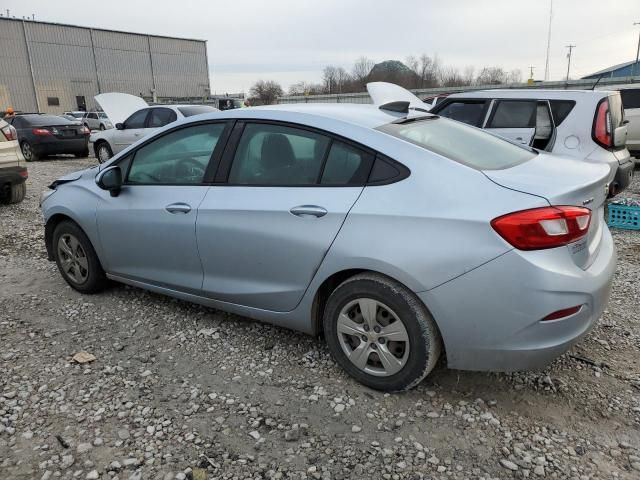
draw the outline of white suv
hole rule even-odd
[[[517,143],[556,154],[580,158],[588,162],[605,163],[610,167],[609,192],[612,197],[627,188],[633,176],[634,164],[626,147],[627,127],[620,92],[576,90],[509,89],[477,91],[454,94],[430,109],[431,113],[451,118],[487,130]]]
[[[637,84],[632,86],[623,86],[619,88],[625,112],[625,117],[628,122],[628,126],[627,147],[631,154],[636,158],[636,162],[640,162],[640,85]]]

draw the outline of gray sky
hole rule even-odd
[[[548,25],[549,0],[220,0],[114,0],[92,1],[0,0],[0,10],[10,9],[17,17],[34,13],[38,20],[207,40],[212,90],[217,93],[247,91],[256,79],[270,79],[278,81],[286,88],[297,81],[320,81],[322,68],[330,63],[349,69],[356,58],[364,54],[376,62],[389,59],[405,59],[408,55],[437,54],[443,64],[463,67],[499,66],[507,70],[520,69],[526,79],[530,65],[535,66],[535,79],[543,79]],[[562,79],[566,73],[566,44],[575,44],[571,76],[576,78],[615,64],[635,59],[639,27],[633,27],[633,22],[640,22],[640,0],[555,0],[550,63],[550,79]]]

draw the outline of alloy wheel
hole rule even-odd
[[[109,150],[107,146],[105,145],[101,145],[98,149],[98,158],[101,164],[107,161],[111,158]]]
[[[339,339],[339,343],[346,357],[359,369],[374,376],[390,376],[399,372],[406,364],[409,356],[410,344],[408,332],[403,322],[390,307],[379,301],[369,298],[359,298],[347,303],[342,309],[339,315],[336,328]]]
[[[30,146],[29,143],[25,142],[22,145],[22,152],[25,159],[25,160],[30,161],[32,157],[32,151]]]
[[[58,257],[60,261],[60,265],[65,274],[76,284],[81,284],[85,282],[89,275],[89,266],[87,257],[85,252],[77,238],[71,234],[65,233],[59,237],[57,248]]]

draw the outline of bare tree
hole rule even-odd
[[[345,93],[348,89],[348,85],[351,80],[351,77],[347,71],[342,67],[335,68],[335,73],[337,93]]]
[[[371,71],[375,63],[371,60],[364,56],[362,56],[356,60],[353,66],[352,71],[352,79],[354,83],[354,87],[359,89],[361,91],[365,89],[368,78]]]
[[[323,85],[315,83],[301,81],[291,85],[288,92],[289,95],[315,95],[323,93]]]
[[[505,82],[506,74],[502,68],[498,67],[483,67],[480,72],[476,78],[475,83],[478,85],[486,85],[501,84]]]
[[[474,77],[475,69],[473,66],[466,66],[464,70],[462,76],[465,85],[473,85],[474,81]]]
[[[323,76],[322,76],[325,92],[329,94],[336,93],[337,71],[336,67],[330,65],[323,69]]]
[[[252,105],[268,105],[276,103],[277,98],[283,95],[283,89],[277,82],[269,80],[258,80],[251,88],[249,93],[250,97],[249,101],[250,101]]]
[[[464,78],[456,67],[450,66],[441,69],[440,74],[440,84],[443,86],[455,87],[460,86],[464,86],[465,82]]]
[[[522,73],[520,69],[513,69],[507,74],[505,79],[506,83],[522,83]]]

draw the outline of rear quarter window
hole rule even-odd
[[[478,170],[493,170],[510,168],[525,162],[535,157],[537,153],[530,149],[521,147],[484,131],[458,122],[436,117],[428,117],[422,120],[413,121],[409,123],[390,123],[377,129],[457,162]]]
[[[573,109],[576,103],[575,101],[569,100],[549,100],[550,104],[555,126],[560,126],[567,117]]]

